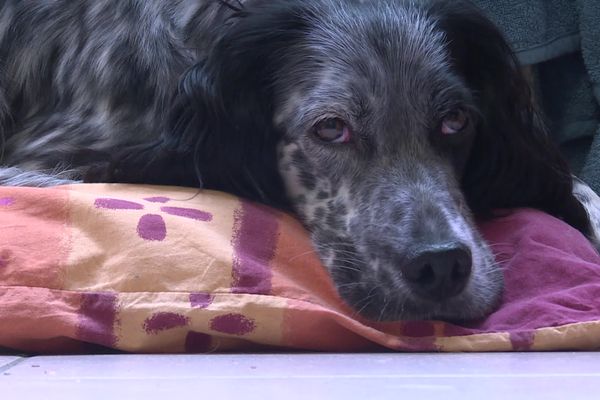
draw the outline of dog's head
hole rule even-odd
[[[304,222],[343,299],[363,315],[376,319],[423,318],[464,319],[481,317],[493,309],[502,291],[502,273],[474,224],[473,214],[488,216],[496,208],[531,206],[553,213],[586,233],[589,226],[584,211],[571,195],[571,182],[567,167],[549,141],[536,114],[527,85],[510,50],[497,29],[468,1],[348,0],[248,0],[221,26],[212,54],[190,71],[182,82],[182,96],[175,127],[178,146],[195,149],[205,184],[274,205],[290,206]]]

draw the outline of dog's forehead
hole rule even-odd
[[[379,111],[391,106],[397,106],[397,101],[419,95],[425,102],[438,79],[447,70],[449,62],[444,33],[424,10],[411,2],[393,1],[389,0],[381,2],[347,2],[345,7],[333,7],[323,12],[321,19],[312,21],[310,30],[303,41],[290,53],[290,66],[279,79],[285,109],[297,113],[297,106],[302,106],[304,113],[310,114],[312,108],[316,112],[324,106],[321,102],[337,105],[342,108],[360,101]],[[286,114],[282,108],[281,113]]]
[[[312,28],[291,53],[290,63],[278,80],[273,122],[287,135],[299,139],[308,129],[324,119],[334,117],[343,119],[362,136],[373,139],[367,141],[375,152],[386,154],[408,148],[410,157],[430,153],[429,130],[437,117],[441,95],[456,97],[457,81],[452,68],[444,32],[428,11],[412,2],[384,0],[361,5],[351,1],[348,7],[322,12],[322,19],[313,21]]]
[[[361,64],[365,61],[376,61],[385,63],[392,69],[397,70],[423,64],[445,63],[446,55],[444,44],[444,33],[438,26],[437,22],[420,3],[400,1],[345,3],[335,2],[338,6],[325,11],[322,20],[312,22],[312,29],[307,38],[309,45],[317,57],[322,56],[335,60]]]

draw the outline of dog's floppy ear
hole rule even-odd
[[[431,11],[446,34],[448,46],[455,67],[473,92],[482,115],[463,179],[463,187],[473,212],[489,216],[495,208],[532,207],[543,210],[563,219],[586,234],[591,231],[585,210],[572,194],[572,178],[568,166],[549,136],[533,100],[530,87],[511,49],[497,28],[469,1],[434,1]]]
[[[293,0],[247,0],[243,3],[233,0],[218,0],[223,12],[230,15],[209,35],[211,44],[203,59],[183,74],[171,108],[168,126],[162,137],[154,143],[116,150],[110,166],[92,169],[86,179],[92,181],[138,182],[164,184],[199,185],[204,188],[220,190],[282,208],[289,207],[277,165],[276,146],[280,136],[273,125],[273,99],[272,86],[275,74],[285,61],[286,53],[306,30],[308,8]]]
[[[189,70],[182,79],[171,120],[171,129],[165,140],[166,147],[193,158],[205,187],[229,192],[266,203],[282,206],[286,202],[280,176],[277,171],[276,146],[280,136],[273,126],[273,98],[272,87],[275,74],[285,61],[286,52],[297,41],[306,29],[306,24],[301,3],[293,1],[257,1],[247,1],[243,7],[236,9],[222,28],[214,48],[207,58]]]

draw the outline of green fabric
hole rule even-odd
[[[536,75],[540,101],[549,120],[554,139],[561,145],[575,172],[593,188],[600,193],[600,0],[474,0],[500,28],[511,43],[517,55],[523,64],[532,66]]]
[[[515,51],[521,61],[528,65],[550,60],[564,54],[578,50],[580,41],[579,34],[579,20],[575,1],[562,0],[474,0],[498,25],[512,44]]]
[[[592,86],[581,53],[572,53],[553,60],[536,65],[536,75],[538,80],[537,89],[539,93],[539,100],[546,114],[550,117],[551,129],[557,142],[562,145],[568,145],[569,141],[595,135],[600,121],[600,112],[597,101],[593,94]]]
[[[581,40],[582,52],[588,72],[594,95],[600,105],[600,1],[596,0],[578,1],[578,8],[581,24]],[[587,156],[585,164],[581,174],[582,179],[589,183],[597,192],[600,188],[600,124],[599,124],[591,149]]]

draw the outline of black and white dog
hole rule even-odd
[[[221,190],[295,212],[305,224],[343,299],[366,317],[382,320],[409,318],[467,319],[480,317],[494,309],[502,289],[502,273],[473,222],[473,215],[488,216],[497,208],[535,207],[562,219],[595,241],[594,224],[573,192],[573,182],[567,166],[550,140],[533,104],[529,88],[510,49],[497,29],[467,0],[5,0],[0,3],[0,119],[2,159],[0,185],[48,186],[75,181],[152,183],[194,186]],[[598,198],[582,184],[578,196],[585,204]]]

